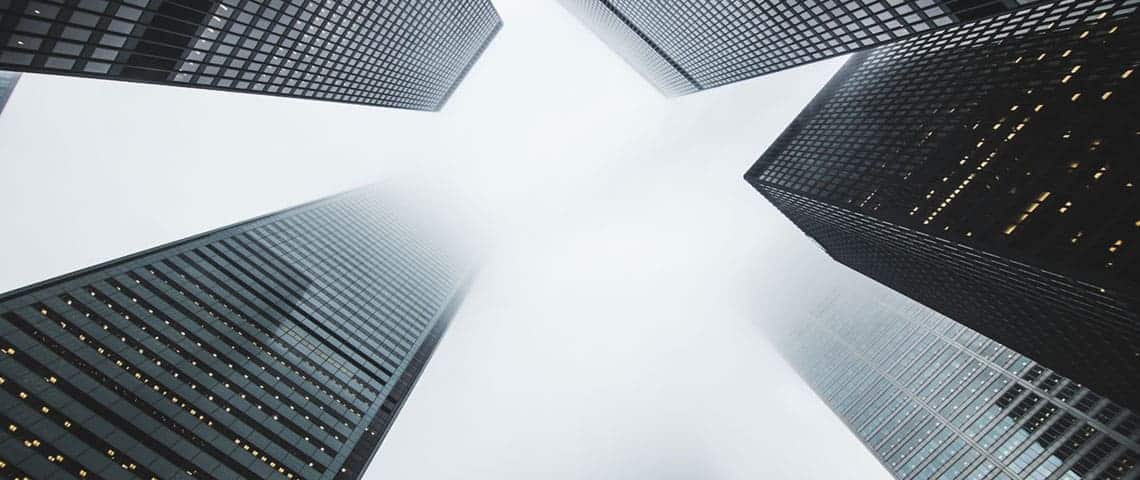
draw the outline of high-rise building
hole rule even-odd
[[[471,265],[462,249],[374,187],[325,199],[146,251],[3,295],[0,305],[0,473],[6,478],[58,478],[359,479],[435,348],[463,297]]]
[[[1011,11],[1042,0],[864,0],[856,2],[806,0],[559,0],[630,64],[666,95],[676,96],[716,87],[828,58],[896,41],[926,32]]]
[[[325,2],[292,0],[11,0],[0,3],[0,68],[18,71],[58,74],[284,96],[420,110],[440,110],[503,24],[489,0],[421,0]]]
[[[2,112],[4,107],[6,104],[20,77],[20,74],[11,72],[0,71],[0,112]]]
[[[1133,409],[1140,410],[1140,208],[1139,181],[1140,113],[1140,29],[1135,0],[1054,1],[855,54],[744,177],[836,260]]]
[[[1029,479],[1039,480],[1134,479],[1140,476],[1140,416],[1018,353],[915,302],[876,285],[874,290],[861,292],[845,287],[844,292],[819,305],[814,313],[773,332],[772,341],[796,371],[889,471],[899,479],[992,480]]]

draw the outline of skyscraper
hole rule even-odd
[[[792,323],[789,328],[774,333],[772,340],[797,372],[892,474],[901,479],[992,480],[1027,479],[1041,480],[1132,479],[1140,477],[1140,417],[1092,391],[966,327],[879,286],[872,292],[834,296],[809,317]]]
[[[503,23],[489,0],[423,0],[322,2],[291,0],[13,0],[0,3],[0,68],[19,71],[59,74],[295,97],[420,110],[440,110]]]
[[[9,72],[0,71],[0,112],[2,112],[5,105],[12,92],[15,88],[21,74]]]
[[[888,43],[941,28],[1014,10],[1041,0],[921,0],[917,1],[871,0],[852,2],[808,0],[559,0],[629,63],[666,95],[676,96],[716,87],[797,66],[807,63]]]
[[[359,479],[439,341],[462,298],[471,265],[460,249],[441,237],[380,190],[369,188],[332,197],[170,244],[0,296],[0,455],[0,474],[7,478],[251,478]]]
[[[1051,2],[936,32],[853,56],[744,177],[836,260],[1133,409],[1140,409],[1140,256],[1140,202],[1136,193],[1140,170],[1134,154],[1140,150],[1140,96],[1135,69],[1140,61],[1140,29],[1134,1]]]

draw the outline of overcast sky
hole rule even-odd
[[[885,471],[767,344],[759,325],[793,317],[821,286],[836,281],[864,281],[829,260],[740,177],[842,63],[840,58],[678,99],[665,99],[552,0],[496,0],[506,26],[441,114],[83,79],[25,75],[0,118],[0,200],[5,234],[0,236],[0,292],[193,234],[381,179],[413,186],[463,208],[493,248],[481,275],[368,471],[368,479],[614,479],[889,478]]]

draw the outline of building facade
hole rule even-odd
[[[1037,3],[1041,0],[928,0],[912,1],[866,0],[858,2],[806,0],[559,0],[563,5],[577,16],[638,71],[668,96],[682,95],[731,83],[896,41],[934,30],[1007,12]]]
[[[773,335],[772,340],[803,379],[892,474],[899,479],[994,480],[1031,479],[1035,480],[1130,479],[1140,478],[1140,416],[1016,352],[925,307],[877,285],[873,292],[863,295],[835,295],[812,314]]]
[[[1135,69],[1140,62],[1140,30],[1135,1],[1053,1],[856,54],[745,175],[746,179],[836,260],[1133,409],[1140,409],[1140,256],[1140,203],[1136,186],[1140,172],[1134,153],[1140,149],[1140,96]]]
[[[2,112],[20,77],[19,73],[0,71],[0,112]]]
[[[384,193],[370,187],[322,200],[157,248],[0,296],[0,444],[0,473],[6,478],[48,478],[359,479],[464,297],[471,266],[466,256],[423,226],[407,220]]]
[[[489,0],[425,0],[321,2],[294,0],[255,1],[251,0],[11,0],[0,4],[0,68],[18,71],[68,75],[314,99],[368,105],[435,111],[441,108],[501,27],[501,19]]]

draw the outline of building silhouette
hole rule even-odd
[[[399,201],[372,187],[328,198],[156,248],[0,296],[0,458],[0,474],[7,478],[260,478],[359,479],[461,303],[470,268],[466,255],[403,211]]]
[[[1132,479],[1140,475],[1140,416],[1020,354],[921,305],[876,285],[874,290],[859,294],[850,289],[819,304],[813,313],[773,332],[771,338],[789,363],[891,474],[900,479],[1064,479]]]
[[[858,2],[831,2],[788,0],[559,0],[562,4],[579,18],[642,75],[668,96],[682,95],[740,81],[804,64],[893,42],[938,29],[1011,11],[1040,2],[1036,0],[932,0],[910,1],[866,0]]]
[[[1133,2],[1100,0],[1087,2],[1051,2],[939,31],[854,55],[744,177],[834,259],[1133,409],[1140,409],[1140,265],[1137,254],[1140,212],[1135,183],[1140,180],[1140,164],[1134,161],[1140,146],[1140,96],[1134,71],[1140,59],[1140,27]]]
[[[260,2],[249,0],[12,0],[0,5],[0,68],[12,70],[234,91],[420,110],[440,110],[503,23],[489,0],[303,2],[295,0]]]

